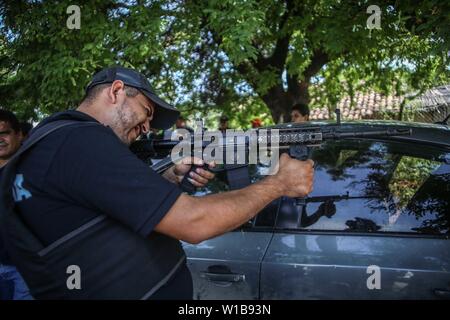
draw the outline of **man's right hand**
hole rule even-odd
[[[313,189],[314,168],[313,170],[314,161],[310,160],[302,161],[291,158],[288,154],[284,153],[280,156],[278,172],[274,177],[278,182],[283,191],[283,195],[290,197],[295,197],[302,198],[308,195]]]

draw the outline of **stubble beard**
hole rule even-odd
[[[130,145],[132,141],[129,141],[129,138],[128,138],[130,130],[136,126],[133,124],[137,123],[137,116],[133,112],[130,106],[124,101],[121,106],[118,107],[115,117],[113,121],[114,130],[116,134],[123,143],[127,145]]]

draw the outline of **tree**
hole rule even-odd
[[[310,103],[312,96],[322,105],[332,108],[343,94],[371,88],[403,94],[410,90],[424,90],[429,87],[449,80],[448,58],[448,3],[439,1],[423,1],[419,5],[403,1],[379,1],[381,29],[366,29],[370,1],[306,0],[252,0],[102,1],[87,1],[81,6],[81,29],[69,30],[66,26],[68,1],[3,1],[0,6],[2,34],[9,59],[0,59],[0,70],[7,70],[8,77],[0,81],[0,93],[6,97],[4,104],[17,108],[24,114],[36,117],[38,112],[48,113],[75,106],[83,94],[83,89],[93,71],[110,64],[121,64],[134,67],[147,74],[156,88],[185,113],[199,112],[203,115],[226,113],[238,125],[247,127],[251,116],[269,116],[276,122],[288,119],[292,104],[296,102]]]
[[[368,16],[366,10],[370,3],[365,1],[244,1],[237,5],[236,1],[208,1],[207,9],[203,4],[190,4],[187,16],[192,17],[197,13],[204,52],[210,52],[210,56],[220,56],[219,49],[225,53],[226,61],[237,74],[248,83],[269,108],[275,121],[289,116],[291,106],[296,102],[310,103],[311,84],[320,82],[321,90],[315,94],[322,97],[322,104],[335,105],[343,91],[351,92],[366,87],[376,87],[384,91],[394,91],[402,95],[406,90],[425,88],[435,83],[439,74],[448,82],[448,72],[445,68],[447,61],[446,51],[441,51],[448,43],[442,39],[441,30],[446,29],[445,24],[439,24],[431,18],[444,16],[446,5],[430,2],[416,11],[414,6],[397,7],[391,2],[383,2],[382,9],[381,30],[367,30],[366,23]],[[416,28],[420,20],[428,18],[426,28],[424,22]],[[418,30],[423,27],[420,35],[415,35],[411,30]]]

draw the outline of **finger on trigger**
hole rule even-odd
[[[192,184],[197,187],[202,187],[202,184],[201,184],[193,179],[192,178],[188,178],[188,181]]]
[[[197,168],[195,171],[196,173],[202,176],[205,176],[208,172],[208,171],[201,168]]]
[[[209,180],[213,179],[215,176],[215,174],[211,172],[205,170],[203,174],[201,174],[203,177]]]
[[[203,177],[196,173],[192,172],[190,174],[191,178],[192,178],[201,183],[202,183],[206,184],[208,181],[207,179]]]

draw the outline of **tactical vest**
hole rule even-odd
[[[35,129],[19,150],[4,168],[1,182],[0,221],[0,230],[8,253],[27,283],[34,298],[39,299],[147,299],[168,281],[185,263],[186,257],[179,241],[153,231],[146,239],[123,225],[105,215],[101,215],[60,238],[50,245],[44,246],[32,231],[32,226],[27,226],[16,211],[13,195],[13,184],[16,174],[16,168],[21,158],[26,156],[26,152],[48,135],[63,127],[74,126],[81,129],[86,126],[101,125],[97,123],[71,120],[56,120]],[[79,270],[81,288],[74,287],[71,276],[75,275],[74,270]]]

